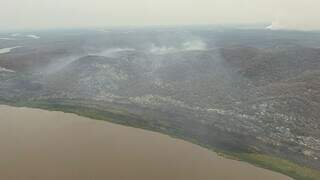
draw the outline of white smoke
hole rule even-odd
[[[270,25],[266,27],[266,29],[273,30],[279,30],[286,29],[285,26],[281,25],[282,24],[278,21],[273,21]]]
[[[27,37],[35,39],[40,39],[40,37],[36,35],[31,35],[33,34],[29,35],[26,35],[26,37]]]
[[[274,16],[270,25],[266,27],[266,29],[275,30],[301,30],[305,31],[312,30],[320,30],[320,25],[319,16],[320,18],[319,4],[317,0],[305,0],[301,1],[297,0],[298,1],[292,1],[289,3],[285,1],[278,1],[273,7],[273,12]]]
[[[284,21],[274,20],[270,25],[266,27],[266,29],[273,30],[293,30],[304,31],[308,31],[319,30],[320,28],[320,26],[318,26],[314,24],[303,23],[288,21]]]
[[[203,50],[207,50],[207,45],[204,41],[200,40],[193,40],[195,41],[190,41],[183,43],[183,50],[186,51],[199,50],[199,51]]]
[[[10,69],[7,69],[0,66],[0,72],[5,72],[14,73],[16,72]]]
[[[13,37],[25,37],[35,39],[40,39],[40,36],[39,36],[32,34],[28,34],[26,35],[18,33],[14,33],[10,35]]]
[[[109,57],[117,57],[118,54],[122,52],[133,51],[135,51],[135,49],[131,48],[109,48],[111,49],[107,49],[97,53],[89,54],[92,55],[102,56]]]
[[[21,36],[22,35],[18,33],[14,33],[10,35],[13,37]]]
[[[159,55],[163,54],[167,54],[172,53],[177,51],[177,49],[173,47],[161,46],[160,47],[156,46],[153,44],[152,43],[150,50],[149,49],[150,53]]]
[[[13,40],[17,40],[13,38],[1,37],[0,36],[0,40],[11,40],[9,41]]]
[[[150,53],[160,55],[172,53],[184,51],[203,51],[207,50],[207,45],[204,41],[200,40],[190,40],[192,41],[187,41],[183,43],[179,46],[173,47],[175,46],[157,46],[153,44],[151,46],[149,50]]]
[[[23,46],[17,46],[13,47],[5,48],[0,49],[0,54],[4,54],[12,52],[11,51],[11,50],[22,47]]]

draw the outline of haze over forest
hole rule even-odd
[[[144,180],[155,179],[178,180],[196,179],[251,180],[271,180],[270,176],[276,176],[281,179],[320,180],[320,20],[320,0],[130,0],[1,0],[0,11],[0,103],[0,107],[0,135],[0,177],[5,179],[24,180],[46,180],[101,179]],[[202,151],[198,154],[199,147],[190,151],[179,145],[180,150],[174,149],[178,143],[174,141],[172,146],[160,143],[159,134],[148,141],[144,140],[148,133],[138,135],[135,142],[130,140],[131,134],[126,127],[120,132],[113,126],[107,129],[101,124],[94,129],[90,124],[95,123],[94,119],[131,127],[134,132],[143,129],[169,135],[167,139],[177,138],[207,148],[208,156]],[[71,116],[55,112],[50,113],[53,121],[41,115],[42,110],[59,111],[76,114]],[[233,168],[227,163],[221,166],[222,161],[249,167],[249,172],[243,169]],[[136,172],[137,164],[143,164],[142,158],[146,162],[140,174]],[[81,116],[87,117],[83,126],[76,126]],[[184,152],[192,159],[190,164],[181,156]],[[214,164],[227,168],[216,170]],[[36,118],[27,116],[31,110]],[[154,152],[152,142],[159,146]],[[38,108],[43,110],[26,109],[18,107]],[[243,162],[228,161],[223,157]],[[126,150],[120,154],[116,148]],[[260,167],[247,166],[244,162]],[[130,142],[128,146],[116,146]],[[221,174],[222,178],[215,172],[226,172]],[[66,120],[70,117],[75,123]],[[173,154],[166,154],[171,149]],[[116,159],[123,159],[124,164]],[[106,150],[115,150],[110,153]]]

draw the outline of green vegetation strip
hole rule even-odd
[[[92,108],[71,105],[69,104],[60,104],[47,102],[41,101],[43,102],[24,102],[16,103],[16,102],[1,100],[0,98],[0,103],[14,106],[23,107],[27,107],[38,108],[48,110],[53,110],[71,113],[99,120],[103,120],[115,123],[154,131],[166,134],[173,137],[182,139],[201,146],[212,150],[216,152],[220,155],[227,158],[237,160],[244,161],[257,166],[277,172],[284,174],[297,180],[320,180],[320,171],[301,166],[287,160],[282,159],[274,157],[268,155],[252,153],[238,153],[216,149],[205,144],[199,143],[196,139],[185,136],[182,130],[172,128],[168,127],[163,127],[159,124],[155,124],[141,116],[137,120],[138,116],[126,112],[115,110],[106,109],[104,110],[99,110]]]
[[[277,172],[284,174],[297,180],[320,180],[320,171],[301,166],[286,160],[274,157],[268,155],[251,153],[233,153],[227,152],[226,154],[232,157],[230,158],[233,159],[244,161],[253,164],[257,166]]]

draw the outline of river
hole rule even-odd
[[[278,173],[253,166],[248,163],[226,159],[209,150],[193,144],[161,134],[140,129],[128,127],[78,116],[73,114],[35,109],[25,108],[19,108],[0,105],[0,175],[2,180],[289,180],[290,178]]]

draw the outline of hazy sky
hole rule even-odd
[[[0,11],[0,30],[11,29],[50,28],[61,28],[108,26],[120,26],[161,25],[182,25],[197,24],[264,23],[273,23],[272,28],[312,29],[320,29],[320,0],[1,0]]]

